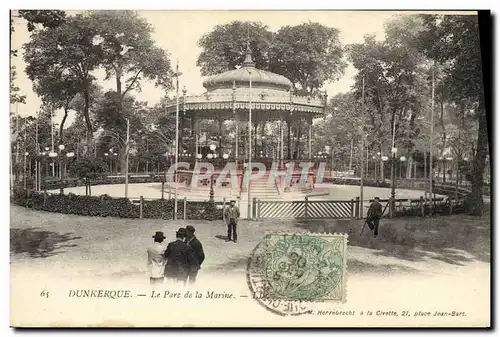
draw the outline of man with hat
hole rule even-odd
[[[153,236],[153,244],[147,249],[148,257],[148,270],[150,277],[150,285],[162,284],[164,280],[164,275],[165,259],[163,254],[165,250],[165,246],[163,242],[165,239],[164,233],[158,230]]]
[[[188,277],[190,284],[195,284],[198,272],[205,258],[205,253],[204,255],[203,247],[201,243],[194,234],[195,232],[195,228],[189,224],[186,228],[186,242],[188,246],[192,249],[195,256],[197,264],[190,269]]]
[[[165,268],[164,274],[167,279],[178,281],[187,282],[187,278],[191,268],[198,265],[192,249],[183,241],[186,236],[186,228],[180,228],[176,233],[176,240],[169,243],[165,251],[164,256],[167,260]]]
[[[228,227],[228,233],[227,237],[226,242],[232,241],[237,242],[237,223],[239,216],[240,218],[240,213],[238,208],[235,204],[235,200],[231,200],[230,205],[225,208],[224,213],[224,218]]]

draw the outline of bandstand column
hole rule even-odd
[[[235,153],[234,158],[235,156],[235,162],[236,170],[238,170],[238,166],[239,146],[239,117],[237,113],[236,115],[236,108],[235,104],[236,96],[236,88],[235,81],[233,81],[232,96],[232,104],[233,114],[235,122]]]
[[[281,114],[280,119],[280,131],[279,152],[279,167],[283,166],[282,165],[283,158],[283,154],[284,146],[283,148],[284,142],[284,134],[283,121],[283,117]]]
[[[312,119],[311,117],[308,121],[309,122],[309,126],[308,143],[308,158],[309,160],[312,159]]]
[[[193,113],[193,121],[194,127],[193,127],[195,135],[194,139],[195,145],[194,143],[195,153],[195,162],[197,162],[197,155],[199,152],[199,121],[197,117]]]
[[[223,152],[222,146],[223,142],[223,121],[221,117],[219,116],[218,120],[219,128],[219,142],[218,146],[219,150],[219,158],[222,158]]]

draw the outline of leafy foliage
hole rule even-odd
[[[22,103],[24,104],[26,99],[26,95],[22,95],[20,92],[20,88],[14,84],[17,77],[16,67],[14,66],[10,66],[10,102],[11,104],[18,103]]]
[[[19,15],[27,21],[27,28],[29,32],[33,32],[36,28],[36,24],[40,24],[45,28],[55,28],[63,24],[67,20],[66,12],[62,10],[19,10]]]
[[[91,180],[92,179],[96,179],[99,175],[107,170],[107,165],[99,158],[81,158],[73,164],[70,170],[71,174],[79,178]]]
[[[116,77],[116,91],[120,97],[124,97],[131,90],[140,90],[140,80],[145,79],[153,80],[157,86],[163,87],[166,91],[170,90],[172,85],[171,80],[173,74],[167,53],[163,50],[154,46],[154,42],[151,37],[152,27],[146,20],[139,17],[135,11],[123,10],[116,11],[112,10],[104,10],[100,11],[92,11],[87,19],[93,24],[97,32],[95,42],[102,49],[102,64],[106,72],[106,79]],[[122,87],[122,77],[126,77],[124,89]]]
[[[346,66],[347,65],[343,59],[343,50],[339,36],[340,30],[324,26],[318,23],[307,22],[296,26],[284,26],[278,30],[273,41],[270,52],[270,70],[283,75],[291,80],[298,92],[304,95],[311,94],[316,90],[322,87],[325,82],[338,80],[343,73]]]
[[[202,49],[197,61],[197,66],[201,67],[201,74],[204,76],[217,74],[226,71],[231,70],[242,64],[245,58],[248,42],[250,45],[253,59],[258,69],[268,69],[269,65],[269,51],[273,38],[273,34],[268,31],[268,27],[259,22],[241,21],[234,21],[228,24],[218,25],[210,32],[202,36],[198,42],[198,44]]]

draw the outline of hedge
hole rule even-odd
[[[360,184],[360,180],[358,179],[335,178],[329,177],[324,177],[322,181],[322,183],[330,183],[338,185],[355,185],[359,186]],[[364,179],[362,184],[366,187],[385,187],[390,188],[392,184],[385,182],[367,179]]]
[[[86,196],[76,195],[72,193],[59,195],[45,193],[22,189],[14,189],[12,200],[13,203],[24,207],[51,212],[89,216],[132,218],[140,218],[140,205],[132,202],[127,198],[113,198],[107,195],[95,196]],[[199,220],[213,220],[222,219],[222,210],[217,208],[215,202],[207,202],[187,201],[186,214],[186,219]],[[144,200],[143,207],[143,218],[160,219],[173,219],[174,207],[175,200],[158,199],[156,200]],[[178,200],[177,219],[183,219],[184,215],[184,204],[182,200]]]
[[[85,183],[83,179],[70,178],[62,180],[51,179],[43,180],[41,186],[42,190],[53,190],[62,188],[77,187],[85,186]],[[125,182],[125,178],[126,177],[122,176],[118,178],[113,178],[103,177],[91,180],[90,183],[91,186],[100,185],[118,184],[122,184]],[[161,182],[161,178],[158,176],[150,176],[148,177],[129,177],[129,183],[146,183]]]

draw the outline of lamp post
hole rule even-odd
[[[178,207],[177,202],[177,185],[178,183],[176,178],[177,174],[176,175],[178,161],[179,145],[179,77],[183,74],[179,70],[179,62],[177,59],[176,71],[173,76],[176,78],[176,117],[175,140],[175,163],[174,180],[175,184],[174,189],[175,196],[174,211],[174,220],[178,219],[177,218],[177,211]]]
[[[113,171],[113,165],[112,160],[113,154],[113,150],[111,147],[109,150],[109,157],[110,173],[114,172]]]
[[[333,151],[333,147],[332,147],[329,145],[325,145],[325,147],[326,155],[330,155],[331,157],[331,168],[330,172],[332,173],[333,171],[334,162]],[[331,177],[333,175],[331,174],[330,174]]]
[[[105,152],[104,155],[108,160],[108,165],[110,173],[111,171],[110,164],[109,153],[107,152]]]
[[[373,176],[374,180],[377,180],[377,158],[376,156],[372,156],[372,158],[374,165]]]
[[[46,157],[47,153],[48,152],[44,151],[40,154],[41,156],[40,168],[39,177],[39,189],[41,192],[42,188],[42,184],[44,181],[42,171],[42,166],[45,166],[45,176],[47,173],[48,169],[47,165],[47,161]],[[45,165],[41,165],[43,161]]]
[[[69,159],[74,157],[75,155],[75,153],[73,152],[69,152],[67,153],[66,154],[66,158],[67,158],[66,160],[68,161]],[[64,170],[65,171],[67,170],[67,161],[66,164]],[[61,187],[61,194],[65,193],[64,192],[64,191]]]
[[[213,173],[210,177],[210,192],[209,197],[210,202],[213,202],[214,200],[214,194],[213,177]],[[213,152],[206,155],[209,160],[214,159],[218,156],[214,153],[217,147],[213,144],[211,144],[209,148]]]
[[[52,164],[51,162],[52,168],[53,177],[55,177],[55,161],[57,156],[58,158],[58,154],[57,153],[52,151],[53,152],[49,152],[49,154],[48,154],[51,159],[52,157]]]
[[[119,171],[117,170],[118,166],[118,164],[115,159],[115,166],[114,164],[115,168],[115,171]],[[113,153],[113,156],[116,157],[118,156],[118,153],[114,152],[116,153]],[[113,171],[112,172],[113,174]]]
[[[395,160],[397,152],[397,148],[393,147],[391,150],[391,191],[390,212],[390,217],[392,217],[394,213],[395,199],[395,187],[396,183],[395,174]]]
[[[23,182],[24,186],[24,188],[25,190],[27,186],[26,173],[26,164],[27,158],[29,155],[29,153],[27,152],[25,152],[24,157],[24,169],[23,173],[24,183]],[[30,171],[30,175],[31,177],[31,173]]]
[[[48,166],[48,159],[46,159],[45,162],[45,175],[48,176],[48,171],[49,173]],[[50,149],[49,147],[45,147],[45,155],[48,155],[49,151],[50,153]]]
[[[62,169],[63,163],[63,158],[64,160],[63,153],[65,146],[62,144],[61,143],[58,147],[59,151],[59,171],[60,189],[60,194],[62,194],[64,193],[63,182],[63,167]]]
[[[130,122],[128,118],[126,118],[127,125],[126,134],[125,154],[126,158],[125,167],[126,174],[125,179],[125,198],[128,198],[128,194],[129,168],[129,153],[130,133]]]
[[[406,160],[406,157],[402,156],[400,158],[400,170],[399,168],[400,174],[400,180],[402,177],[402,171],[403,165]]]

